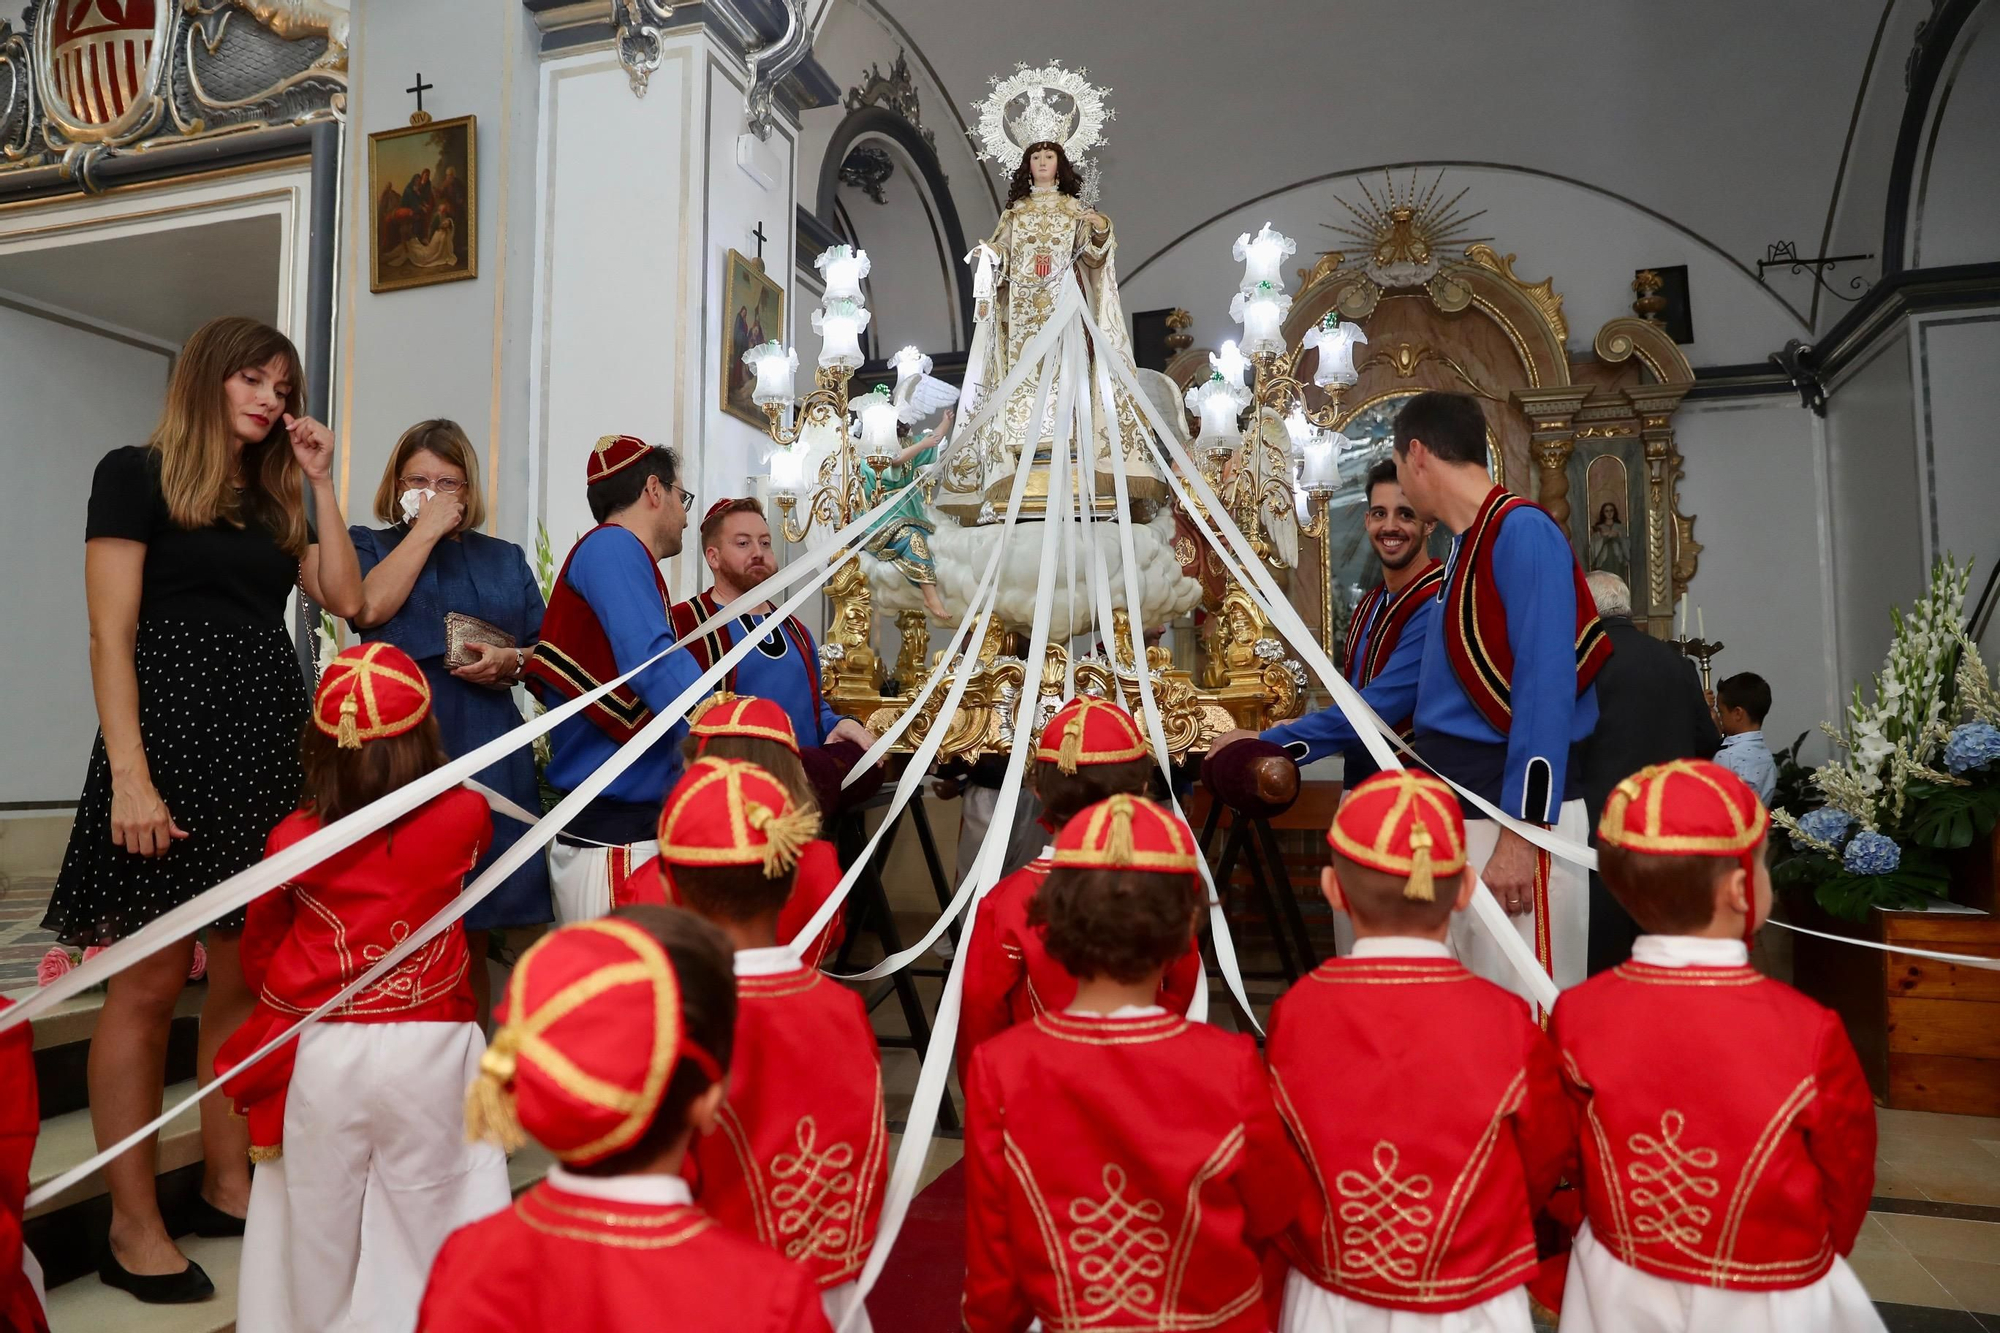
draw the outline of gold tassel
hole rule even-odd
[[[1077,770],[1082,751],[1084,724],[1084,711],[1080,709],[1066,720],[1059,750],[1058,769],[1066,775],[1073,775]]]
[[[1110,826],[1105,847],[1106,854],[1113,865],[1127,866],[1132,863],[1135,851],[1132,830],[1134,807],[1130,796],[1122,793],[1111,797]]]
[[[785,814],[775,814],[765,806],[751,804],[746,815],[748,825],[763,832],[767,840],[763,855],[763,868],[766,878],[775,878],[790,871],[794,867],[803,848],[815,838],[819,829],[819,818],[814,810],[798,810]]]
[[[515,1040],[512,1028],[504,1027],[494,1034],[492,1043],[481,1057],[480,1072],[468,1091],[465,1110],[466,1136],[469,1143],[492,1140],[509,1154],[523,1146],[528,1137],[519,1120],[514,1098],[508,1087],[516,1072]]]
[[[1435,901],[1431,850],[1433,842],[1429,831],[1422,823],[1414,823],[1411,830],[1412,868],[1403,893],[1404,899],[1426,903]]]
[[[273,1146],[253,1146],[248,1149],[248,1160],[254,1165],[280,1159],[283,1155],[282,1144]]]
[[[336,733],[337,746],[342,749],[357,750],[361,748],[361,743],[358,726],[358,698],[351,694],[341,703]]]

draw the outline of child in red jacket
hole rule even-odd
[[[1076,981],[1048,954],[1040,929],[1030,924],[1029,910],[1051,869],[1051,846],[1030,864],[1001,879],[977,906],[967,948],[956,1059],[962,1076],[975,1047],[1011,1026],[1066,1007],[1075,993]],[[1144,795],[1156,764],[1131,715],[1116,703],[1079,694],[1053,714],[1046,723],[1036,746],[1031,779],[1043,807],[1042,822],[1058,835],[1076,812],[1116,794]],[[1185,1014],[1193,1001],[1202,964],[1197,943],[1191,936],[1187,949],[1170,963],[1163,976],[1158,1002],[1175,1014]]]
[[[460,1107],[486,1046],[475,1018],[465,932],[456,921],[397,967],[304,1030],[290,1045],[236,1075],[240,1061],[350,983],[458,896],[491,836],[490,812],[483,798],[463,787],[450,789],[251,903],[240,947],[246,980],[259,994],[258,1006],[217,1053],[217,1072],[250,1122],[254,1174],[243,1255],[238,1317],[244,1328],[275,1331],[361,1328],[408,1333],[432,1258],[454,1228],[506,1205],[509,1194],[504,1158],[489,1145],[468,1145],[459,1129]],[[306,799],[268,837],[272,854],[446,763],[424,674],[400,648],[372,641],[337,655],[321,680],[303,747]]]
[[[694,1207],[682,1169],[691,1138],[715,1130],[730,1058],[736,1006],[727,942],[712,926],[676,908],[637,906],[555,930],[519,959],[496,1017],[499,1026],[466,1106],[466,1128],[513,1146],[532,1136],[558,1159],[545,1178],[503,1211],[455,1232],[439,1253],[421,1306],[419,1333],[542,1333],[546,1330],[588,1330],[592,1333],[831,1333],[809,1275]]]
[[[778,923],[793,887],[794,859],[816,832],[817,815],[795,806],[787,789],[754,763],[707,757],[696,759],[666,802],[659,829],[659,856],[688,909],[718,926],[732,942],[738,995],[734,1065],[717,1118],[720,1130],[691,1144],[689,1176],[705,1212],[805,1268],[818,1284],[829,1318],[839,1323],[854,1300],[854,1284],[872,1246],[886,1182],[888,1141],[877,1042],[861,997],[824,976],[778,944]],[[865,1311],[854,1327],[867,1328]]]
[[[1328,837],[1334,858],[1321,877],[1326,898],[1350,918],[1356,939],[1350,956],[1327,961],[1284,994],[1273,1011],[1266,1051],[1280,1110],[1309,1164],[1315,1185],[1284,1243],[1292,1262],[1280,1325],[1281,1333],[1532,1333],[1527,1282],[1538,1266],[1533,1222],[1571,1157],[1574,1133],[1553,1050],[1519,998],[1473,975],[1452,958],[1447,943],[1452,917],[1472,900],[1463,815],[1451,789],[1425,773],[1385,770],[1359,784],[1340,808]]]
[[[1193,835],[1169,810],[1122,793],[1076,814],[1059,835],[1049,876],[1034,899],[1029,922],[1044,929],[1048,954],[1079,980],[1070,1002],[984,1042],[973,1054],[966,1089],[967,1274],[961,1313],[968,1333],[1019,1333],[1036,1317],[1050,1333],[1079,1333],[1098,1328],[1206,1330],[1210,1333],[1266,1333],[1261,1249],[1293,1219],[1306,1183],[1277,1115],[1263,1065],[1250,1038],[1186,1020],[1157,1003],[1163,973],[1189,946],[1201,899]]]
[[[23,1213],[32,1156],[40,1125],[37,1083],[32,1054],[32,1026],[24,1022],[0,1035],[0,1328],[25,1333],[47,1333],[48,1326],[39,1284],[39,1269],[23,1242]],[[0,1010],[9,1007],[13,1002],[0,995]]]
[[[684,749],[688,764],[703,756],[754,762],[784,787],[796,809],[818,813],[813,788],[801,763],[800,752],[789,715],[775,701],[744,695],[719,695],[692,713]],[[843,874],[833,844],[817,837],[799,851],[792,889],[776,922],[778,941],[789,944],[796,938],[836,888]],[[682,904],[667,866],[657,856],[638,866],[622,884],[614,887],[614,904],[643,903]],[[844,939],[844,908],[835,912],[814,940],[801,951],[805,967],[817,969]]]
[[[1580,1118],[1586,1219],[1572,1251],[1561,1318],[1564,1333],[1690,1333],[1726,1329],[1736,1333],[1860,1333],[1884,1326],[1846,1260],[1869,1208],[1876,1140],[1873,1100],[1838,1016],[1749,966],[1747,942],[1769,911],[1772,892],[1764,854],[1770,817],[1752,791],[1732,773],[1705,760],[1656,765],[1619,784],[1606,802],[1598,832],[1600,874],[1613,895],[1643,929],[1630,961],[1574,987],[1558,998],[1551,1029]]]

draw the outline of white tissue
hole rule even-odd
[[[412,488],[404,491],[400,497],[400,506],[406,522],[413,522],[417,516],[420,502],[435,497],[436,492],[429,489],[420,490]]]

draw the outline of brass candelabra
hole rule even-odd
[[[824,426],[834,433],[839,445],[821,461],[810,492],[805,495],[802,521],[796,514],[802,497],[788,489],[777,489],[774,496],[782,515],[782,530],[788,542],[802,542],[818,522],[834,528],[843,527],[868,508],[867,491],[849,424],[849,388],[853,371],[843,365],[816,368],[814,389],[797,402],[795,422],[788,429],[783,420],[784,403],[768,402],[763,405],[769,423],[767,433],[780,447],[791,448],[814,426]]]

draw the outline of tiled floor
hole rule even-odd
[[[56,939],[40,926],[54,882],[53,877],[0,877],[0,993],[35,985],[37,963]]]

